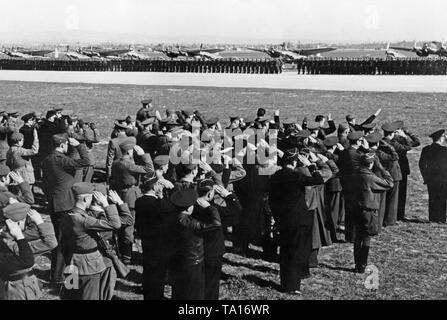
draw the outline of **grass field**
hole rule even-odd
[[[305,115],[312,116],[331,113],[337,123],[343,121],[346,114],[355,114],[359,120],[364,119],[379,107],[383,109],[379,122],[403,119],[410,130],[421,136],[423,145],[429,143],[428,134],[444,125],[447,112],[447,94],[393,93],[309,91],[255,89],[177,88],[113,85],[94,85],[0,82],[1,109],[24,112],[38,110],[43,112],[55,106],[62,106],[73,110],[85,120],[97,122],[105,142],[109,135],[114,119],[130,114],[134,116],[140,106],[139,101],[146,97],[153,97],[155,105],[162,111],[164,106],[176,109],[183,108],[200,110],[205,116],[217,115],[226,122],[230,115],[238,114],[252,120],[258,107],[265,107],[271,116],[274,109],[280,109],[283,117],[297,116],[300,122]],[[446,225],[430,224],[427,220],[427,194],[417,167],[421,146],[409,154],[412,172],[410,176],[407,209],[407,215],[410,221],[387,229],[372,241],[370,260],[379,270],[379,290],[367,290],[364,285],[366,275],[358,275],[352,272],[352,246],[348,244],[335,244],[320,251],[320,267],[312,270],[312,278],[303,281],[303,299],[446,299],[447,269]],[[229,253],[225,254],[221,292],[221,299],[292,299],[296,298],[278,292],[279,282],[279,265],[259,260],[260,248],[254,247],[249,259]],[[141,266],[134,266],[128,280],[118,282],[116,295],[118,299],[141,299],[138,282],[141,278]],[[103,166],[105,157],[105,145],[98,145],[94,151],[98,166]],[[39,261],[40,277],[47,279],[48,259],[42,257]],[[57,299],[53,293],[48,292],[44,299]]]

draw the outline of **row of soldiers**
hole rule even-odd
[[[360,75],[447,75],[447,59],[408,58],[391,59],[373,58],[320,58],[300,60],[296,63],[298,74],[337,74]]]
[[[318,250],[340,240],[340,231],[344,231],[346,240],[354,244],[355,271],[363,273],[367,264],[371,238],[387,227],[405,219],[406,195],[409,167],[407,153],[420,144],[418,137],[410,132],[401,121],[386,123],[379,127],[375,121],[381,109],[359,125],[352,114],[337,128],[331,117],[317,116],[314,121],[303,120],[301,124],[295,119],[281,119],[278,110],[269,120],[264,109],[260,108],[255,119],[249,122],[237,115],[231,116],[229,127],[223,128],[218,117],[204,118],[199,111],[167,109],[164,116],[153,107],[151,99],[143,100],[134,122],[132,117],[116,120],[107,150],[106,169],[107,183],[92,184],[86,173],[93,164],[88,146],[98,141],[84,132],[88,126],[93,133],[96,129],[94,125],[73,126],[72,115],[64,115],[63,110],[50,110],[38,128],[51,121],[56,129],[50,136],[51,151],[40,160],[44,193],[47,197],[51,220],[42,231],[40,215],[28,207],[34,200],[29,184],[12,166],[0,164],[0,181],[4,189],[2,209],[4,220],[0,250],[0,283],[6,284],[1,292],[8,298],[26,298],[26,290],[34,290],[33,298],[40,297],[36,279],[32,270],[33,256],[53,249],[51,277],[54,283],[62,286],[61,297],[65,299],[108,299],[112,297],[117,277],[126,277],[129,272],[127,265],[135,263],[133,247],[137,237],[141,240],[143,259],[143,291],[145,299],[163,299],[165,283],[172,284],[172,299],[218,299],[226,233],[232,239],[234,254],[248,255],[250,243],[262,246],[265,260],[279,261],[282,291],[292,294],[300,294],[300,280],[310,276],[310,269],[318,266]],[[434,144],[424,149],[420,164],[421,172],[428,186],[430,200],[429,217],[431,221],[445,222],[445,172],[440,172],[440,163],[446,163],[445,130],[431,134]],[[7,133],[8,151],[16,154],[12,159],[33,159],[35,155],[24,156],[23,138],[14,132]],[[38,130],[33,129],[34,154],[37,148]],[[33,250],[34,243],[39,243],[40,250]]]
[[[0,70],[32,70],[75,71],[112,71],[135,72],[182,72],[205,73],[240,73],[263,74],[277,74],[282,72],[282,63],[280,60],[268,59],[237,59],[194,60],[192,59],[180,60],[174,59],[170,60],[160,59],[93,59],[85,60],[81,59],[77,60],[51,59],[0,59]]]

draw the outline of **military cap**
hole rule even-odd
[[[94,190],[94,188],[93,184],[85,182],[80,182],[73,184],[72,189],[72,190],[75,196],[85,194],[92,194]]]
[[[216,124],[219,120],[219,118],[217,117],[213,117],[211,118],[210,118],[206,120],[205,121],[206,125],[208,126],[212,126]]]
[[[361,156],[360,159],[361,164],[366,165],[364,166],[368,166],[373,163],[374,163],[375,155],[374,153],[366,153]]]
[[[320,128],[320,124],[318,122],[312,121],[308,123],[307,124],[307,129],[312,130],[310,131],[316,130]]]
[[[78,116],[79,115],[74,114],[72,115],[70,115],[69,118],[73,121],[80,120]],[[81,123],[84,124],[84,122]]]
[[[181,110],[185,117],[189,117],[189,116],[193,115],[193,111],[189,110]]]
[[[135,147],[136,143],[135,144],[135,139],[128,138],[119,145],[120,149],[124,152],[126,152],[133,149]]]
[[[52,117],[56,115],[56,111],[52,110],[48,110],[50,111],[47,111],[46,116],[47,119]]]
[[[3,216],[7,219],[9,219],[15,222],[21,221],[27,217],[27,215],[31,208],[29,204],[18,202],[19,203],[15,203],[7,205],[3,210]]]
[[[168,125],[166,124],[172,119],[170,118],[166,117],[168,118],[164,118],[160,120],[159,119],[160,124],[164,125]]]
[[[339,142],[338,137],[334,136],[329,136],[331,137],[326,137],[324,141],[325,142],[323,142],[326,147],[332,147],[338,143]]]
[[[398,125],[395,123],[386,123],[382,125],[382,130],[386,132],[394,132],[399,129]]]
[[[119,123],[125,123],[126,121],[126,119],[124,118],[121,118],[114,120]]]
[[[142,189],[146,190],[150,190],[159,180],[159,178],[155,175],[154,175],[150,177],[146,177],[142,184]]]
[[[143,121],[141,123],[142,126],[146,126],[154,123],[155,122],[154,118],[149,118],[147,119],[146,119]]]
[[[311,132],[307,129],[303,130],[302,130],[296,133],[295,136],[299,138],[308,138],[311,134]]]
[[[150,98],[148,99],[141,100],[141,102],[143,105],[144,106],[148,105],[148,104],[152,103],[152,99]]]
[[[371,134],[370,134],[364,138],[366,139],[368,143],[370,143],[374,144],[379,142],[383,137],[381,133],[379,132],[375,132]]]
[[[169,155],[157,155],[153,161],[153,162],[155,166],[161,167],[169,163]]]
[[[67,110],[64,110],[61,112],[62,116],[69,117],[67,116],[71,116],[74,112],[75,111],[71,110],[65,109]]]
[[[230,116],[230,122],[235,122],[233,121],[238,120],[241,118],[237,116],[232,115],[234,116]]]
[[[42,112],[38,111],[34,111],[33,113],[34,117],[39,118],[42,116]]]
[[[26,115],[22,116],[21,120],[25,122],[29,121],[30,119],[35,118],[35,114],[33,113],[27,113],[29,114],[24,114]]]
[[[444,135],[446,131],[445,129],[440,129],[442,130],[439,130],[435,132],[428,136],[431,138],[435,141],[439,140],[442,136],[443,135]]]
[[[347,138],[352,141],[355,141],[360,139],[360,138],[364,137],[364,133],[361,131],[354,131],[356,132],[352,132],[348,134]]]
[[[0,164],[0,177],[8,175],[10,173],[10,169],[7,165],[3,164]]]
[[[62,107],[54,107],[52,110],[56,112],[60,112],[64,110]]]
[[[170,200],[176,207],[184,208],[188,208],[196,203],[198,196],[197,192],[193,189],[186,189],[175,192],[171,195]]]
[[[115,122],[114,125],[116,129],[128,129],[127,125],[119,122]]]
[[[402,129],[404,126],[404,122],[405,121],[399,120],[392,123],[396,125],[398,129]]]
[[[362,125],[362,129],[370,130],[375,128],[377,124],[375,123],[368,123],[370,124],[366,124]]]
[[[347,115],[346,117],[346,121],[350,122],[351,121],[355,119],[356,118],[352,115]]]
[[[187,164],[182,164],[183,167],[188,170],[193,170],[197,168],[197,164],[194,164],[191,163]]]
[[[17,118],[19,114],[19,113],[14,111],[12,112],[8,112],[8,116],[11,117]]]
[[[175,110],[173,109],[166,109],[166,115],[169,116],[173,114],[175,114]]]
[[[59,145],[68,141],[68,135],[65,133],[61,134],[56,134],[52,136],[52,140],[55,146],[59,146]]]
[[[265,115],[266,111],[264,108],[258,108],[257,113],[257,117],[263,117]]]
[[[23,139],[24,139],[24,137],[22,133],[18,132],[17,133],[16,131],[12,133],[9,139],[12,144],[16,144],[17,143]]]
[[[255,122],[263,124],[264,123],[270,120],[266,117],[264,116],[260,117],[259,116],[256,120],[255,118]]]
[[[204,192],[212,190],[215,183],[210,179],[206,179],[201,181],[200,181],[198,185],[198,190],[202,192]]]

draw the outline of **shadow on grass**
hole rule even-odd
[[[337,271],[342,271],[346,272],[355,273],[355,270],[353,268],[341,267],[337,267],[329,265],[324,263],[320,263],[319,266],[320,268],[324,268]]]
[[[246,268],[265,273],[273,272],[277,272],[279,271],[271,267],[266,266],[254,265],[250,264],[250,263],[238,261],[239,262],[229,260],[228,258],[224,258],[223,261],[225,263],[228,265],[230,265],[236,267],[246,267]]]
[[[260,287],[273,289],[274,290],[280,291],[280,286],[276,283],[272,281],[263,279],[255,275],[243,275],[238,277],[238,276],[231,275],[224,272],[222,272],[221,276],[221,280],[225,281],[225,282],[231,279],[241,279],[256,285]]]
[[[429,224],[430,222],[429,220],[418,218],[412,218],[410,219],[406,218],[402,221],[405,223],[412,223],[425,224]]]

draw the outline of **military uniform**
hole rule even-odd
[[[71,188],[75,182],[74,175],[77,169],[89,166],[90,162],[87,150],[85,145],[80,144],[77,148],[81,158],[77,160],[72,159],[65,155],[55,150],[43,160],[42,164],[43,174],[43,185],[45,194],[48,198],[52,220],[59,244],[61,239],[61,234],[59,226],[61,220],[66,213],[73,208],[75,201]],[[62,254],[59,246],[53,251],[52,260],[52,269],[51,273],[53,282],[62,282],[64,264]]]
[[[423,148],[419,162],[419,167],[425,184],[427,184],[429,199],[429,220],[433,222],[446,222],[446,212],[447,190],[447,148],[436,142],[435,142],[430,145]]]
[[[65,288],[62,294],[62,299],[75,300],[98,300],[105,295],[101,292],[101,288],[105,288],[101,284],[104,280],[107,268],[104,261],[104,257],[98,249],[98,244],[96,239],[92,236],[91,232],[96,231],[112,231],[120,228],[121,224],[117,209],[114,204],[104,208],[106,219],[98,219],[89,214],[85,211],[76,207],[69,211],[63,218],[61,222],[62,236],[61,246],[66,265],[70,266],[69,271],[77,272],[79,284],[77,289],[71,289]],[[72,269],[76,266],[76,270]]]

